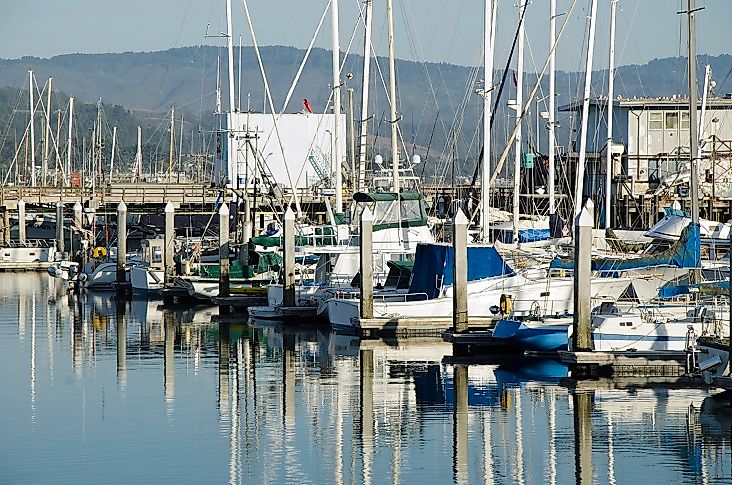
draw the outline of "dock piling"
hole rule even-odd
[[[575,462],[576,484],[589,484],[593,483],[592,457],[592,424],[591,419],[592,409],[593,393],[584,391],[576,391],[572,392],[573,404],[574,431],[575,439]]]
[[[284,269],[283,284],[283,307],[295,307],[295,215],[290,206],[284,214],[283,241],[283,265]]]
[[[81,258],[84,262],[86,258],[83,252],[83,248],[82,244],[83,236],[83,222],[82,218],[83,210],[81,203],[78,201],[76,201],[73,207],[73,225],[74,229],[77,233],[76,239],[72,233],[72,252],[74,245],[73,241],[76,240],[77,250],[81,252]]]
[[[65,246],[63,224],[64,224],[63,213],[64,204],[59,200],[56,204],[56,248],[59,259],[63,259],[63,254],[65,251]]]
[[[468,331],[467,277],[467,233],[469,222],[462,209],[458,208],[457,212],[453,219],[453,247],[454,251],[453,272],[453,329],[455,333],[463,333]]]
[[[360,272],[361,276],[360,287],[360,318],[367,319],[373,318],[374,313],[373,308],[373,221],[373,213],[367,206],[362,212],[360,218]]]
[[[230,226],[229,217],[230,213],[228,204],[223,202],[219,210],[219,297],[227,297],[230,293],[230,266],[229,257],[230,249]]]
[[[24,200],[20,200],[17,202],[18,218],[18,243],[24,246],[26,243],[26,204]]]
[[[164,266],[165,286],[169,286],[173,278],[175,268],[173,258],[175,231],[174,223],[175,211],[174,207],[171,201],[168,201],[164,209],[165,215],[164,242]]]
[[[575,260],[573,296],[574,300],[573,330],[572,351],[592,351],[590,326],[591,312],[590,298],[591,278],[591,259],[592,233],[594,217],[594,202],[589,198],[575,220],[575,247],[574,252]]]
[[[117,207],[117,260],[116,265],[117,283],[122,285],[125,281],[125,270],[127,246],[127,206],[122,200]]]

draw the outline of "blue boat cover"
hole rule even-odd
[[[693,268],[700,267],[701,262],[700,239],[700,225],[688,224],[683,230],[678,241],[666,250],[657,254],[630,259],[606,258],[597,258],[592,260],[592,271],[619,271],[660,266],[684,268]],[[574,260],[556,257],[549,266],[554,269],[574,269]]]
[[[550,229],[519,229],[519,242],[524,243],[540,241],[550,239],[551,236]],[[513,242],[512,230],[507,230],[505,231],[500,231],[497,237],[498,241],[508,244]]]
[[[729,280],[718,280],[716,281],[710,281],[689,285],[670,285],[660,288],[659,293],[659,298],[670,298],[691,293],[696,292],[706,295],[725,295],[729,294]]]
[[[453,276],[454,252],[452,246],[443,244],[419,243],[416,250],[415,260],[409,292],[411,294],[426,294],[429,299],[437,298],[443,285],[453,285]],[[468,256],[468,282],[492,277],[513,275],[515,271],[512,270],[493,246],[469,246],[467,250]]]

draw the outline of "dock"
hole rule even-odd
[[[559,351],[559,357],[562,363],[587,371],[592,375],[633,376],[681,376],[687,373],[687,361],[690,355],[684,351],[580,351],[576,352],[568,351]]]
[[[440,337],[453,326],[453,317],[405,318],[382,317],[380,318],[359,319],[358,334],[365,338],[373,338],[389,336],[408,337]],[[469,317],[469,326],[476,330],[490,330],[494,325],[494,319],[490,317]]]

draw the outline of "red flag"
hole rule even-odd
[[[309,101],[305,98],[303,98],[302,101],[303,104],[305,109],[310,113],[314,113],[313,112],[310,106]]]

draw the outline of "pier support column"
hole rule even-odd
[[[63,203],[59,200],[56,204],[56,248],[59,260],[63,259],[63,254],[65,251],[64,228],[63,207],[64,209]]]
[[[594,219],[594,203],[589,198],[574,221],[575,229],[575,247],[574,252],[575,260],[573,296],[574,300],[573,330],[572,351],[592,351],[590,322],[591,318],[590,292],[591,286],[591,261],[592,231]]]
[[[174,224],[175,210],[172,202],[168,201],[164,209],[165,217],[164,240],[164,267],[165,285],[166,287],[170,285],[175,272],[175,267],[173,257],[175,238],[175,229]]]
[[[283,277],[283,307],[295,307],[295,215],[290,206],[284,214],[283,241],[283,266],[284,270]]]
[[[230,246],[230,224],[229,217],[230,213],[228,205],[225,201],[221,206],[219,212],[219,297],[228,297],[230,293],[230,264],[229,260]]]
[[[579,392],[575,391],[572,396],[573,400],[574,433],[575,439],[575,451],[576,483],[582,485],[593,483],[592,459],[592,430],[591,415],[593,396],[593,392]]]
[[[373,214],[367,206],[363,211],[360,218],[360,272],[361,276],[360,289],[360,317],[364,319],[373,318],[374,313],[373,306]]]
[[[26,240],[26,205],[24,200],[20,200],[17,202],[18,218],[18,243],[21,245],[25,245],[27,241]]]
[[[468,332],[467,275],[467,234],[469,222],[462,209],[458,208],[457,212],[453,219],[453,247],[454,251],[453,282],[453,331],[456,333]]]
[[[116,304],[116,327],[117,349],[117,375],[119,388],[123,390],[126,386],[126,333],[127,329],[126,320],[125,304],[124,300],[118,298]]]
[[[126,243],[127,233],[127,206],[122,200],[117,207],[117,261],[116,263],[117,283],[122,285],[125,281],[125,275],[126,255],[127,247]]]
[[[0,243],[5,246],[9,246],[11,241],[11,233],[10,214],[6,205],[2,213],[2,234],[0,234],[1,239]]]

